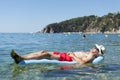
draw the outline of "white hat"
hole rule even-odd
[[[99,55],[103,55],[106,51],[104,46],[102,45],[95,44],[96,48],[98,48],[99,52]]]

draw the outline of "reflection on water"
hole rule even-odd
[[[46,79],[59,77],[60,79],[60,76],[63,80],[63,78],[67,78],[71,77],[71,79],[75,79],[75,78],[79,79],[77,78],[82,79],[84,77],[86,78],[87,76],[87,79],[97,78],[101,77],[99,76],[104,73],[104,75],[103,79],[108,75],[106,74],[113,72],[111,73],[116,73],[120,71],[120,65],[116,64],[104,64],[94,65],[90,64],[82,65],[77,64],[73,65],[61,65],[45,64],[39,64],[29,65],[31,64],[27,65],[21,65],[11,64],[10,66],[10,70],[12,74],[12,77],[15,79],[21,78],[22,79],[36,79],[37,76],[37,79],[41,79],[42,78]]]

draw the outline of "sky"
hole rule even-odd
[[[87,16],[92,15],[101,16],[105,15],[109,13],[115,13],[120,12],[120,0],[0,0],[0,32],[8,32],[12,33],[17,32],[36,32],[41,30],[49,24],[54,23],[58,23],[62,21],[68,20],[72,18]]]

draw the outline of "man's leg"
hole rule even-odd
[[[55,56],[54,56],[52,52],[43,51],[37,52],[32,53],[24,55],[21,56],[17,54],[13,49],[11,52],[11,57],[16,61],[14,62],[18,63],[22,60],[36,59],[51,59],[52,57],[50,56],[57,57]]]
[[[50,59],[51,55],[52,52],[42,51],[38,51],[40,52],[29,53],[31,54],[22,55],[21,58],[25,60],[34,59]]]

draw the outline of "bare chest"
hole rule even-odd
[[[74,52],[75,56],[81,58],[89,56],[88,55],[88,53],[86,52]]]

